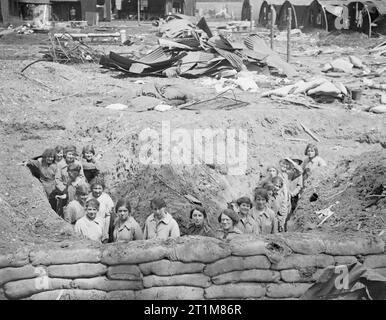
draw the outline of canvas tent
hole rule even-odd
[[[282,6],[278,17],[277,24],[279,29],[285,29],[287,25],[287,21],[288,9],[291,8],[292,14],[292,18],[291,27],[292,29],[297,28],[301,28],[304,24],[305,15],[308,8],[312,1],[313,0],[286,0]]]

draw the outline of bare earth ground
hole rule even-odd
[[[265,167],[283,157],[302,158],[306,144],[314,141],[300,128],[300,122],[312,129],[320,140],[318,144],[321,156],[328,161],[328,169],[306,189],[294,218],[294,229],[305,231],[315,230],[316,210],[324,209],[339,200],[332,210],[336,213],[317,231],[379,234],[385,227],[386,212],[384,201],[368,208],[365,196],[371,193],[377,184],[385,184],[386,152],[378,142],[386,138],[386,116],[368,113],[363,110],[379,102],[376,90],[364,90],[361,102],[349,105],[340,103],[323,104],[321,109],[307,109],[301,106],[282,104],[259,96],[267,89],[281,85],[273,75],[261,82],[258,94],[235,90],[237,98],[251,104],[240,109],[208,111],[173,110],[166,112],[149,111],[145,112],[116,111],[97,106],[96,102],[111,103],[129,103],[141,85],[133,82],[140,79],[149,82],[156,81],[163,84],[182,84],[191,90],[197,99],[207,99],[216,95],[214,88],[204,86],[201,79],[119,78],[117,73],[100,68],[98,64],[78,65],[64,65],[48,62],[40,62],[27,69],[22,77],[20,70],[29,63],[41,57],[40,48],[48,44],[47,34],[9,35],[0,39],[0,211],[1,215],[0,234],[0,252],[11,252],[24,246],[76,239],[71,230],[50,208],[39,183],[25,168],[16,164],[42,153],[45,148],[57,145],[75,144],[79,148],[91,142],[103,156],[102,161],[106,173],[108,189],[114,199],[122,195],[130,195],[137,218],[142,224],[148,214],[148,202],[156,193],[167,197],[170,209],[184,229],[191,204],[183,196],[189,193],[209,206],[211,223],[215,223],[218,210],[235,197],[250,194],[261,172],[265,174]],[[248,131],[248,170],[245,176],[228,176],[222,166],[163,166],[159,168],[140,166],[135,158],[138,154],[138,135],[144,128],[153,128],[161,133],[161,121],[171,121],[171,129],[227,128],[244,129]],[[315,33],[297,38],[292,45],[292,62],[300,72],[299,78],[310,79],[322,74],[320,70],[323,63],[338,57],[354,54],[367,64],[381,62],[368,54],[368,48],[382,39],[368,39],[361,35],[328,35]],[[104,52],[132,53],[139,56],[156,45],[156,38],[151,25],[136,26],[132,23],[114,22],[126,28],[135,41],[133,46],[126,47],[113,44],[89,44]],[[333,48],[332,52],[314,56],[302,56],[306,50]],[[360,84],[360,78],[343,75],[339,80],[348,85]],[[274,49],[284,52],[285,43],[277,41]],[[309,202],[309,197],[313,193],[320,195],[316,202]],[[306,142],[292,141],[287,138],[306,139]]]

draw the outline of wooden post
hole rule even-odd
[[[290,8],[288,8],[288,12],[287,19],[288,17],[287,26],[287,61],[289,64],[290,60],[290,45],[291,31],[292,13],[292,9]]]
[[[253,26],[253,8],[251,4],[250,6],[250,32],[252,32]]]
[[[274,31],[274,8],[272,4],[270,7],[271,14],[270,31],[270,46],[273,51],[273,47]]]
[[[105,0],[105,4],[106,16],[106,21],[111,21],[111,0]]]
[[[141,4],[141,0],[137,0],[137,11],[138,25],[140,25],[140,16]]]

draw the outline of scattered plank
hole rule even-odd
[[[304,124],[300,123],[301,126],[305,132],[315,140],[315,141],[320,142],[320,141]]]

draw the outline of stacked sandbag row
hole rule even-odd
[[[0,299],[83,299],[87,300],[108,299],[145,299],[149,300],[166,299],[269,299],[284,299],[299,298],[319,277],[323,268],[333,265],[348,264],[359,261],[385,275],[386,265],[385,245],[382,240],[375,238],[336,238],[312,234],[281,234],[263,238],[248,236],[241,236],[229,242],[224,242],[217,239],[204,237],[185,237],[163,241],[139,241],[84,248],[61,248],[57,249],[24,251],[12,255],[0,256]]]

